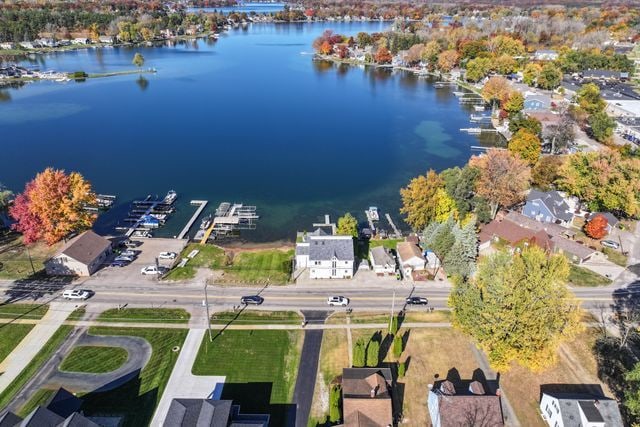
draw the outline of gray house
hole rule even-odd
[[[107,239],[98,235],[92,231],[88,230],[71,240],[62,248],[60,252],[45,262],[45,268],[48,275],[68,275],[89,276],[99,269],[99,268],[106,260],[111,251],[111,242]]]
[[[242,426],[267,427],[269,424],[269,414],[240,414],[240,405],[233,405],[232,400],[220,400],[188,398],[172,399],[166,418],[162,426],[169,427],[217,427]]]
[[[296,244],[296,269],[309,268],[309,274],[312,279],[336,279],[352,278],[354,273],[355,259],[353,237],[340,235],[327,235],[324,233],[308,234],[303,237],[302,241]]]
[[[530,94],[525,96],[524,105],[524,111],[543,111],[551,109],[551,98],[547,95],[534,94]]]
[[[622,427],[624,424],[616,401],[602,396],[596,396],[588,394],[574,393],[549,393],[543,392],[540,403],[540,413],[544,421],[551,427],[570,427],[593,426]]]
[[[559,192],[555,191],[543,192],[533,189],[528,194],[526,203],[522,210],[522,214],[528,217],[544,223],[552,223],[561,225],[567,227],[573,222],[574,215],[569,206]]]

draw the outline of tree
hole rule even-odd
[[[604,142],[609,140],[613,134],[613,130],[616,128],[616,122],[604,111],[599,111],[595,113],[590,115],[588,119],[588,122],[591,128],[591,131],[595,139],[600,142]]]
[[[518,91],[512,91],[509,95],[507,100],[503,104],[502,108],[508,113],[509,117],[513,117],[520,113],[524,108],[524,96]]]
[[[404,361],[398,363],[398,376],[399,378],[403,378],[405,376],[406,372],[406,361]]]
[[[140,68],[143,66],[145,61],[143,55],[139,53],[135,53],[132,63],[137,67]]]
[[[13,192],[8,189],[1,183],[0,184],[0,213],[2,213],[6,211],[9,206],[9,203],[13,196]]]
[[[515,59],[509,55],[503,54],[496,58],[493,62],[493,68],[496,72],[500,74],[505,75],[513,73],[517,70],[517,63]]]
[[[586,203],[591,211],[610,211],[617,212],[634,217],[640,215],[640,158],[623,158],[619,152],[607,149],[598,152],[582,153],[577,153],[568,157],[568,161],[561,167],[560,172],[561,177],[558,181],[559,188],[580,199]]]
[[[457,64],[460,56],[456,50],[445,50],[439,54],[437,62],[437,66],[440,71],[447,73],[451,71]]]
[[[541,143],[538,137],[527,129],[519,129],[516,134],[514,134],[508,144],[509,151],[518,155],[531,166],[536,165],[541,153]]]
[[[379,48],[376,52],[374,56],[375,62],[379,64],[389,64],[391,63],[393,58],[391,53],[385,46]]]
[[[320,54],[325,55],[329,55],[333,50],[332,46],[329,42],[325,40],[319,47],[318,50]]]
[[[472,82],[476,82],[480,80],[486,76],[490,69],[491,65],[491,61],[487,58],[480,58],[469,60],[466,65],[465,79]]]
[[[475,183],[478,176],[478,170],[465,165],[463,168],[457,167],[446,169],[440,173],[440,177],[444,183],[444,187],[447,193],[455,202],[456,208],[459,218],[463,218],[475,209],[474,194]]]
[[[548,62],[543,66],[538,75],[536,83],[538,87],[544,89],[549,90],[557,88],[560,84],[562,79],[562,71],[556,67],[553,63]]]
[[[403,338],[401,335],[397,334],[393,337],[392,350],[393,356],[398,359],[401,355],[403,351]]]
[[[428,64],[433,68],[438,61],[438,57],[442,49],[440,45],[437,41],[433,40],[425,45],[423,51],[422,49],[421,57],[424,62]]]
[[[380,347],[379,332],[374,334],[367,347],[366,356],[366,367],[377,367],[379,363]]]
[[[414,65],[420,62],[422,56],[422,52],[424,48],[424,44],[418,43],[420,44],[415,44],[411,46],[408,50],[405,58],[406,62],[412,65]]]
[[[361,337],[356,341],[355,346],[353,352],[353,367],[365,367],[366,348],[366,344],[365,339]]]
[[[605,237],[608,233],[607,229],[608,225],[608,221],[604,215],[598,214],[593,218],[586,223],[584,227],[585,233],[591,238],[599,240]]]
[[[534,63],[530,63],[525,66],[523,73],[523,82],[529,86],[535,86],[537,79],[542,67],[538,64]]]
[[[330,406],[329,421],[332,423],[336,423],[340,421],[342,417],[341,410],[341,387],[337,384],[333,384],[330,390],[330,394],[329,405]]]
[[[575,123],[569,114],[563,114],[557,124],[553,124],[546,127],[543,134],[545,140],[551,143],[551,153],[553,154],[566,151],[570,143],[574,141],[575,137]]]
[[[626,388],[624,392],[624,405],[630,413],[636,416],[640,416],[640,363],[636,363],[632,370],[628,371],[625,375],[626,384]]]
[[[552,156],[545,156],[541,157],[532,170],[532,184],[544,191],[548,191],[554,188],[554,184],[560,177],[560,169],[564,161],[564,157],[550,155]]]
[[[480,260],[477,276],[468,280],[456,280],[449,301],[453,316],[452,322],[454,326],[472,337],[487,354],[492,367],[499,371],[507,370],[513,361],[536,372],[554,364],[558,347],[562,342],[575,336],[581,330],[579,304],[566,286],[569,269],[568,261],[561,255],[548,256],[542,249],[532,246],[523,250],[521,254],[513,256],[505,252],[498,252]]]
[[[17,221],[12,227],[23,235],[24,244],[29,244],[43,239],[47,244],[52,245],[71,233],[91,227],[95,220],[96,216],[85,209],[86,205],[94,204],[96,196],[91,190],[91,186],[78,172],[73,172],[68,175],[62,170],[47,168],[26,185],[23,193],[19,194],[10,209],[10,215]]]
[[[478,253],[478,238],[475,227],[475,223],[470,221],[461,229],[457,226],[453,228],[453,234],[455,238],[455,242],[444,258],[443,263],[446,271],[449,276],[458,276],[466,279],[473,274]]]
[[[602,111],[606,108],[606,102],[600,97],[600,90],[598,86],[592,83],[589,83],[582,86],[577,93],[577,100],[581,109],[590,115]]]
[[[358,237],[358,223],[355,217],[349,213],[347,213],[338,219],[337,228],[337,235],[350,235],[354,237]]]
[[[456,204],[454,200],[449,196],[444,188],[439,188],[435,195],[435,208],[434,217],[435,221],[439,222],[443,222],[452,217],[457,218]]]
[[[445,223],[439,223],[435,222],[426,227],[423,233],[424,244],[426,248],[434,252],[441,261],[445,259],[450,250],[455,243],[456,239],[454,232],[456,225],[452,218],[449,218]]]
[[[531,177],[531,169],[525,161],[505,150],[489,149],[485,154],[472,157],[469,162],[469,166],[479,169],[479,176],[476,182],[476,193],[487,200],[491,207],[491,217],[494,218],[500,206],[508,207],[524,200],[526,190],[528,189]]]
[[[97,23],[92,23],[89,27],[89,35],[92,41],[96,42],[99,41],[100,34],[99,32],[99,28]]]
[[[482,90],[482,96],[486,102],[492,103],[497,102],[501,103],[507,100],[511,94],[512,90],[511,86],[508,80],[503,77],[495,76],[488,79]]]
[[[509,131],[513,134],[517,133],[521,129],[527,129],[532,133],[538,136],[542,133],[542,124],[538,119],[521,114],[518,114],[510,119],[509,126]]]
[[[437,194],[439,189],[443,188],[443,182],[435,171],[429,170],[426,175],[421,175],[411,180],[407,187],[401,189],[402,207],[399,211],[406,216],[405,221],[415,230],[421,230],[436,217],[436,208],[438,201]]]
[[[506,35],[498,35],[489,40],[488,45],[489,51],[493,53],[498,56],[502,55],[517,56],[521,56],[525,54],[525,49],[522,41],[518,40]]]

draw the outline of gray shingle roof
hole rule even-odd
[[[62,250],[61,253],[77,261],[87,265],[92,263],[95,260],[106,250],[111,246],[111,242],[105,238],[96,234],[92,231],[88,230],[70,241],[67,244]]]
[[[51,411],[41,406],[39,406],[32,412],[20,423],[20,427],[56,427],[64,421],[64,419]]]
[[[619,222],[619,221],[612,213],[608,212],[594,212],[596,213],[591,213],[589,216],[589,220],[593,219],[595,216],[599,215],[603,215],[607,220],[608,224],[612,226],[612,227],[616,226]]]
[[[11,412],[7,412],[7,413],[1,416],[0,417],[0,427],[14,427],[14,426],[22,421],[22,418],[15,414]]]
[[[592,422],[597,422],[596,419],[602,419],[606,426],[619,427],[623,426],[622,418],[616,401],[603,397],[599,397],[587,394],[573,393],[545,393],[558,399],[561,414],[563,419],[564,427],[577,427],[581,425],[581,418],[580,413],[582,408],[586,417]]]
[[[532,201],[538,199],[552,212],[555,217],[569,222],[573,217],[573,213],[571,213],[568,204],[565,202],[563,197],[556,191],[543,192],[533,189],[532,189],[527,197],[527,201]]]
[[[334,256],[341,261],[354,261],[354,249],[353,238],[350,236],[314,236],[310,238],[309,257],[309,261],[324,261],[331,260]]]
[[[193,399],[186,398],[184,399],[173,399],[163,425],[167,427],[227,427],[229,420],[233,401],[227,400]]]
[[[76,412],[65,419],[65,421],[56,427],[100,427],[100,425],[90,420],[79,413]]]
[[[372,264],[376,266],[395,265],[395,260],[384,246],[376,246],[378,247],[371,248],[370,252]]]

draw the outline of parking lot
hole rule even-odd
[[[159,266],[169,268],[179,261],[179,256],[182,250],[186,245],[187,241],[183,240],[168,238],[152,238],[148,239],[131,239],[135,242],[140,242],[138,247],[130,249],[137,253],[137,257],[130,264],[123,267],[113,267],[109,266],[110,262],[118,255],[114,253],[109,259],[109,263],[91,277],[101,280],[105,279],[120,282],[147,280],[151,281],[156,279],[156,275],[142,275],[141,270],[143,267],[156,265],[156,259],[161,252],[174,252],[178,255],[175,260],[158,259]]]

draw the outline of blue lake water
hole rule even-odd
[[[141,52],[146,60],[144,67],[157,68],[157,74],[131,75],[65,83],[41,82],[2,91],[0,106],[0,181],[15,190],[21,190],[25,182],[47,166],[79,171],[92,182],[96,192],[118,195],[118,206],[98,219],[97,230],[107,232],[124,217],[130,200],[152,194],[164,195],[171,188],[179,193],[178,211],[159,234],[176,235],[194,211],[188,202],[193,199],[210,200],[210,211],[223,201],[257,205],[261,217],[257,230],[242,234],[244,238],[255,241],[294,239],[296,229],[308,229],[325,213],[336,215],[350,211],[364,222],[364,209],[374,204],[401,224],[399,189],[412,177],[427,170],[465,164],[472,153],[470,146],[494,142],[489,136],[471,136],[458,130],[470,126],[471,107],[461,106],[450,89],[435,89],[429,80],[400,72],[335,65],[312,61],[311,42],[326,28],[345,34],[384,30],[388,23],[343,23],[255,24],[223,34],[217,42],[203,40],[162,47],[93,49],[42,56],[23,63],[43,69],[95,72],[129,70],[134,52]]]

